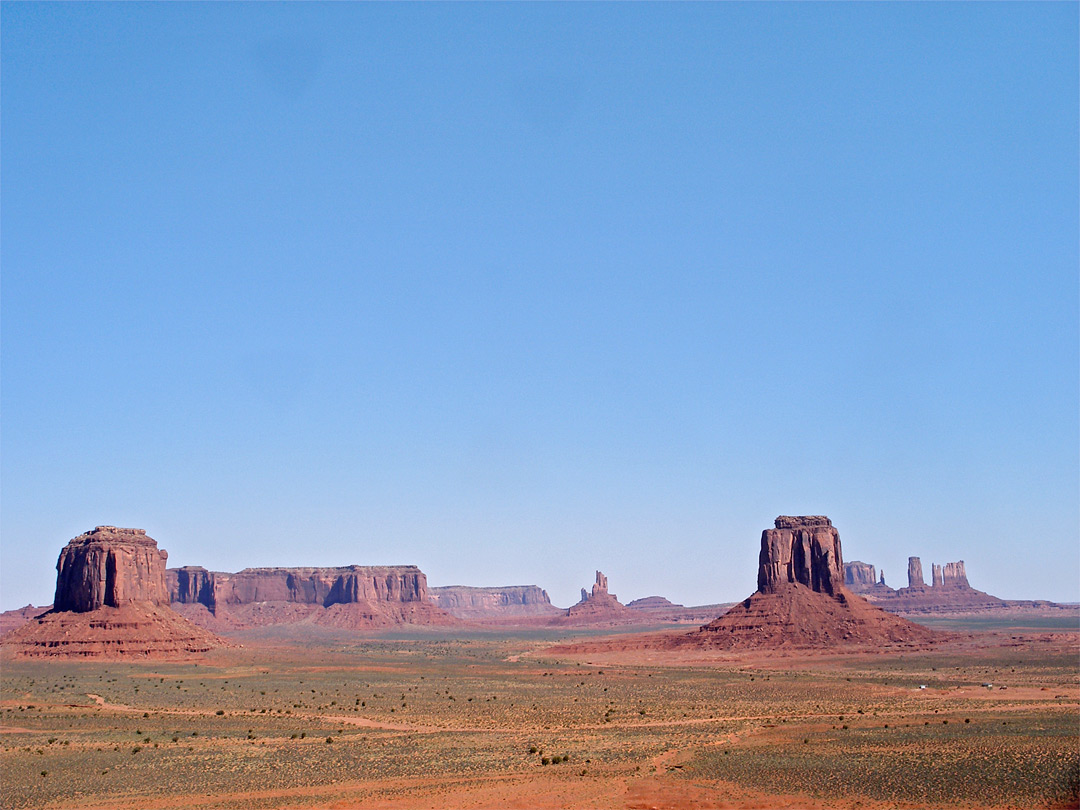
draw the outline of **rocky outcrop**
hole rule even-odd
[[[642,610],[668,610],[676,608],[683,608],[683,605],[674,603],[662,596],[650,596],[629,602],[626,606],[631,609]]]
[[[552,605],[546,591],[535,585],[487,587],[453,586],[429,587],[428,592],[430,600],[438,607],[461,619],[477,620],[527,616],[550,616],[560,613],[559,609]]]
[[[182,658],[224,645],[221,640],[170,610],[165,573],[166,552],[142,530],[100,526],[71,540],[59,554],[54,606],[50,611],[32,618],[2,637],[4,647],[23,657],[124,657]]]
[[[877,579],[877,573],[874,565],[858,561],[844,563],[844,585],[852,592],[859,595],[866,596],[870,594],[892,592],[884,583],[884,573],[879,574],[881,579]]]
[[[136,603],[167,605],[169,601],[165,578],[166,551],[158,549],[156,541],[148,537],[143,529],[128,529],[111,526],[99,526],[70,541],[61,552],[57,564],[58,575],[54,600],[54,611],[88,612],[104,606],[116,607]]]
[[[833,594],[843,585],[844,577],[839,534],[826,516],[780,516],[775,519],[774,528],[763,530],[759,558],[758,593],[774,593],[793,583],[800,583],[814,591]]]
[[[454,618],[433,604],[429,598],[426,576],[417,566],[352,566],[343,567],[249,568],[236,573],[214,572],[193,565],[167,571],[169,596],[176,605],[200,605],[221,622],[213,622],[197,611],[184,610],[193,620],[214,627],[238,627],[309,622],[344,627],[367,627],[397,624],[449,624]]]
[[[166,574],[167,584],[171,603],[192,604],[203,604],[212,611],[216,608],[216,596],[214,588],[215,575],[204,568],[197,566],[187,566],[182,568],[172,569],[167,569]]]
[[[51,606],[43,606],[39,607],[28,604],[22,608],[6,611],[0,614],[0,636],[1,636],[13,630],[51,610]]]
[[[811,647],[828,648],[848,646],[919,645],[935,639],[932,631],[888,613],[849,591],[844,585],[844,569],[839,534],[828,519],[822,516],[793,517],[783,515],[775,520],[775,528],[762,531],[759,560],[758,591],[695,633],[677,639],[674,644],[732,649],[763,647]]]
[[[609,593],[607,576],[597,570],[595,580],[590,592],[583,589],[580,602],[566,610],[564,623],[621,623],[638,621],[640,614],[636,616],[634,612],[618,601],[616,595]]]
[[[946,563],[943,568],[942,575],[942,587],[951,588],[970,588],[967,577],[965,567],[965,562],[961,561]]]
[[[875,589],[862,591],[864,596],[890,612],[905,614],[944,613],[962,613],[1028,606],[1032,608],[1054,603],[1014,602],[1003,600],[971,587],[968,581],[964,562],[960,561],[931,565],[932,581],[929,587],[922,578],[922,568],[920,557],[909,557],[909,583],[907,587],[894,590],[882,584]]]
[[[858,588],[869,588],[877,584],[876,571],[873,565],[859,561],[853,561],[844,564],[844,584],[850,589],[858,593]]]
[[[925,589],[926,586],[923,574],[921,561],[919,557],[909,557],[908,564],[908,588],[913,589]]]

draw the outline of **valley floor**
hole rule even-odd
[[[933,649],[883,654],[653,655],[566,653],[589,633],[521,631],[477,632],[459,638],[420,630],[366,637],[309,629],[303,639],[270,634],[237,638],[244,645],[186,663],[74,662],[4,660],[0,682],[0,765],[4,808],[431,808],[1075,807],[1080,799],[1080,634],[1075,630],[999,626]]]

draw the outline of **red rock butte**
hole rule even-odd
[[[680,644],[723,648],[834,647],[853,645],[917,645],[931,642],[936,637],[932,631],[886,612],[847,590],[844,585],[844,568],[839,534],[826,516],[779,516],[773,528],[762,531],[757,591],[719,618],[681,639]]]
[[[207,651],[224,643],[213,635],[170,610],[165,571],[167,555],[144,530],[100,526],[71,540],[61,551],[57,564],[58,574],[53,608],[3,636],[3,646],[19,657],[185,657]]]
[[[875,566],[859,562],[845,563],[845,585],[852,591],[890,612],[906,615],[929,614],[957,614],[1014,609],[1061,610],[1063,606],[1043,600],[1005,600],[972,587],[969,583],[964,560],[931,565],[932,582],[928,587],[925,581],[920,557],[913,556],[908,558],[908,585],[895,590],[885,584],[883,573],[878,582],[873,582]]]
[[[53,606],[56,611],[88,612],[104,606],[116,607],[136,603],[169,605],[169,597],[165,573],[168,553],[157,546],[157,542],[147,536],[145,530],[100,526],[73,539],[62,549],[57,564],[57,580]]]
[[[565,617],[560,617],[560,623],[620,623],[636,621],[636,613],[618,601],[617,596],[608,592],[608,578],[601,572],[596,570],[594,583],[589,591],[582,587],[580,601],[566,610]]]

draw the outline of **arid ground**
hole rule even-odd
[[[1080,639],[1074,618],[1019,621],[975,617],[948,622],[958,640],[928,651],[841,655],[696,653],[572,652],[573,645],[597,637],[597,631],[400,631],[367,638],[312,627],[302,640],[265,630],[235,639],[244,645],[186,663],[3,661],[0,705],[2,804],[8,808],[255,808],[694,807],[1075,807],[1080,797]]]

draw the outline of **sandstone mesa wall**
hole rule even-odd
[[[826,516],[779,516],[775,519],[774,528],[762,531],[759,559],[758,588],[759,593],[774,593],[793,583],[801,583],[815,591],[833,594],[844,584],[843,562],[839,534]]]
[[[304,568],[249,568],[236,573],[212,572],[200,567],[189,566],[168,571],[168,594],[173,602],[189,604],[200,603],[214,611],[221,607],[267,602],[278,602],[315,605],[327,607],[337,604],[368,603],[429,603],[426,575],[415,566],[359,566]]]
[[[844,564],[844,581],[846,585],[856,590],[860,587],[870,587],[877,584],[875,566],[859,561],[853,561]]]
[[[117,607],[137,603],[164,605],[169,604],[169,592],[166,582],[166,568],[167,552],[157,547],[157,542],[146,536],[145,530],[100,526],[71,540],[61,551],[57,564],[57,579],[53,611],[88,612],[104,606]]]
[[[555,610],[546,591],[535,585],[487,587],[457,586],[447,586],[433,587],[428,588],[429,597],[434,604],[443,609],[451,612],[458,611],[490,612],[495,613],[513,611],[519,608],[528,613],[531,608]]]

